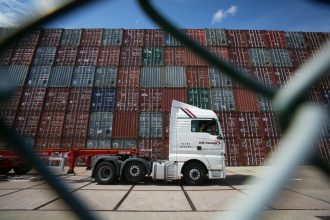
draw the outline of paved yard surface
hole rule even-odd
[[[240,208],[234,205],[238,199],[249,196],[251,192],[258,189],[258,185],[250,185],[245,182],[249,177],[262,178],[268,178],[272,176],[267,171],[267,167],[228,167],[226,180],[209,182],[204,186],[186,186],[179,181],[171,182],[153,181],[148,179],[143,183],[134,185],[119,183],[112,185],[98,185],[90,176],[91,172],[82,167],[77,167],[75,175],[67,175],[61,171],[56,171],[56,175],[67,185],[69,192],[77,196],[101,219],[132,219],[136,220],[143,219],[218,219],[223,215],[229,212],[234,212]],[[5,176],[0,176],[0,219],[21,219],[28,220],[45,219],[49,220],[56,219],[78,219],[75,215],[56,193],[54,193],[42,177],[33,173],[27,175],[17,176],[13,174]],[[260,219],[330,219],[330,179],[313,167],[303,166],[290,178],[287,183],[279,193],[277,200],[267,203]]]

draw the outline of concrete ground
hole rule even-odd
[[[82,167],[76,167],[76,175],[67,175],[62,171],[56,171],[56,175],[66,184],[70,192],[81,198],[92,212],[101,219],[187,219],[191,220],[198,219],[220,219],[224,215],[235,211],[241,207],[235,206],[235,201],[241,198],[248,197],[251,192],[258,189],[258,185],[250,185],[245,182],[249,177],[268,178],[267,169],[263,167],[227,167],[227,180],[217,181],[210,181],[204,186],[186,186],[179,181],[167,182],[146,180],[146,182],[134,185],[118,183],[111,185],[99,185],[90,177],[91,171],[87,171]],[[66,219],[78,219],[57,194],[52,191],[42,177],[33,173],[28,175],[16,176],[12,174],[5,176],[0,176],[0,219],[17,219],[32,220],[41,219],[53,220]],[[314,167],[303,166],[288,180],[288,184],[280,191],[277,199],[265,205],[265,209],[261,214],[260,219],[316,219],[320,220],[330,219],[330,179]]]

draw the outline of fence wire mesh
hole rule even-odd
[[[330,71],[330,41],[325,45],[319,56],[320,59],[312,59],[307,62],[296,72],[295,76],[289,81],[290,87],[280,89],[267,87],[254,79],[249,77],[239,69],[215,56],[188,37],[172,24],[151,5],[149,0],[138,0],[141,7],[144,12],[165,31],[171,34],[192,51],[203,58],[211,64],[222,70],[226,74],[247,87],[251,90],[261,95],[272,99],[274,110],[278,114],[282,128],[285,132],[282,138],[280,149],[277,162],[273,163],[271,168],[272,178],[260,181],[252,179],[251,182],[256,182],[259,184],[258,191],[251,195],[245,200],[236,201],[242,209],[229,215],[226,219],[256,219],[266,203],[275,197],[277,193],[281,188],[290,174],[295,171],[296,166],[300,164],[303,159],[307,157],[312,157],[314,165],[318,167],[329,176],[330,174],[328,165],[323,162],[316,154],[312,154],[310,150],[315,145],[321,131],[323,123],[328,120],[328,114],[323,106],[318,106],[304,102],[302,98],[305,91],[309,89],[320,80],[323,75]],[[28,163],[34,166],[37,170],[72,209],[80,219],[96,219],[95,215],[88,210],[85,204],[74,196],[43,164],[41,160],[35,156],[32,147],[23,140],[17,132],[4,126],[0,121],[0,134],[10,142],[24,159]],[[0,48],[10,43],[40,24],[56,17],[81,5],[92,1],[81,1],[69,1],[56,10],[47,13],[43,16],[30,22],[25,24],[15,33],[9,35],[0,42]],[[11,84],[9,79],[2,73],[0,76],[0,103],[6,100],[12,94],[15,89]]]

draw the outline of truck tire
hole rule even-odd
[[[8,173],[12,168],[0,168],[0,175],[4,175]]]
[[[190,163],[184,168],[183,172],[183,176],[186,183],[186,184],[191,185],[201,185],[205,182],[206,178],[206,172],[203,166],[198,163]]]
[[[123,171],[125,179],[127,182],[134,183],[141,182],[144,178],[146,174],[146,169],[143,163],[136,161],[129,161],[125,166]]]
[[[21,164],[18,166],[13,168],[13,169],[15,173],[15,174],[20,175],[24,175],[28,173],[28,172],[32,170],[32,166],[30,164],[24,163],[22,164]]]
[[[108,184],[109,184],[113,182],[115,178],[115,168],[113,164],[109,162],[100,162],[95,169],[95,180],[96,180],[98,184],[103,184],[101,185]]]

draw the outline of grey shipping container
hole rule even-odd
[[[182,46],[181,42],[179,41],[174,37],[170,34],[166,32],[164,33],[165,37],[164,36],[165,43],[164,41],[165,46]]]
[[[91,139],[87,139],[87,144],[86,148],[91,149],[111,149],[111,140],[106,138],[89,138]]]
[[[212,87],[227,87],[232,88],[233,86],[232,81],[230,77],[226,75],[217,68],[212,66],[210,67],[209,68],[209,74],[210,82]]]
[[[101,87],[105,88],[114,87],[116,86],[117,76],[117,71],[118,71],[117,67],[98,67],[96,70],[94,82],[94,86],[97,87]]]
[[[271,58],[268,49],[262,48],[249,48],[248,51],[250,62],[254,67],[271,67],[272,65]]]
[[[42,65],[44,66],[49,65],[53,65],[55,57],[56,51],[56,47],[38,47],[36,50],[35,57],[34,55],[33,65]]]
[[[102,39],[102,43],[101,41],[102,46],[120,46],[122,43],[123,33],[123,29],[107,29],[103,30]]]
[[[231,89],[224,88],[220,89],[216,88],[212,88],[214,89],[211,89],[211,109],[217,111],[233,111],[237,108],[235,108],[235,104],[233,90]]]
[[[166,87],[186,87],[186,83],[185,70],[183,66],[165,66],[165,70],[164,85]]]
[[[163,136],[163,114],[160,112],[144,112],[139,114],[139,121],[138,134],[140,138],[162,138]]]
[[[205,109],[210,109],[211,104],[210,101],[210,90],[205,88],[192,88],[187,90],[188,101],[188,105],[189,104]]]
[[[288,48],[299,48],[303,49],[307,48],[307,45],[305,41],[304,36],[302,32],[285,32],[285,36],[287,41]]]
[[[28,73],[29,67],[30,66],[22,65],[10,65],[8,69],[9,77],[10,78],[12,83],[16,86],[24,86],[25,80]]]
[[[95,67],[93,66],[79,66],[75,67],[72,78],[71,85],[73,87],[91,87],[93,86],[95,71]]]
[[[92,95],[92,102],[91,109],[93,112],[98,111],[107,111],[105,112],[113,111],[116,97],[115,94],[115,89],[103,88],[96,88],[98,89],[94,89]]]
[[[111,144],[112,146],[112,148],[117,149],[130,149],[135,147],[136,149],[137,147],[137,140],[135,139],[113,139]]]
[[[224,29],[206,29],[206,45],[209,46],[227,46],[228,44],[226,34]]]
[[[62,46],[77,46],[81,43],[80,42],[82,31],[82,29],[64,29],[62,33],[60,44]]]
[[[270,100],[264,96],[260,95],[257,95],[257,99],[260,112],[261,111],[272,111],[273,109],[271,100]]]
[[[27,86],[34,87],[47,87],[50,76],[51,70],[51,66],[32,66],[29,74],[28,83],[27,81]]]
[[[70,87],[73,70],[73,67],[69,66],[54,66],[56,67],[52,67],[51,74],[50,73],[49,87]]]
[[[96,138],[96,137],[100,138],[104,138],[108,137],[109,138],[111,137],[112,127],[113,117],[113,113],[109,112],[91,112],[90,115],[88,129],[88,136]]]
[[[164,64],[164,49],[159,47],[147,47],[143,49],[142,58],[142,65],[145,66],[160,66]]]
[[[155,87],[161,87],[161,79],[163,68],[161,67],[143,67],[141,68],[140,85],[142,87],[148,87],[146,88]]]
[[[292,64],[290,55],[288,50],[286,49],[269,49],[269,51],[273,66],[276,67],[292,67]]]

